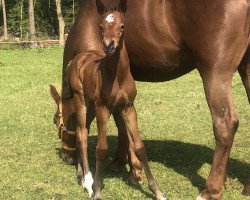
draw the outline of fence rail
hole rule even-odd
[[[34,41],[0,41],[0,50],[2,46],[2,48],[3,48],[7,46],[26,48],[37,48],[35,47],[39,48],[51,46],[59,45],[59,40],[38,40]]]

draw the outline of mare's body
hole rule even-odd
[[[216,140],[215,152],[211,169],[205,188],[199,197],[201,199],[220,199],[224,190],[229,156],[233,141],[238,125],[238,120],[232,98],[232,89],[231,87],[232,77],[239,65],[239,71],[250,101],[250,67],[249,54],[247,50],[249,43],[250,18],[249,13],[249,0],[213,0],[209,1],[203,0],[192,1],[180,0],[128,0],[128,6],[125,18],[125,24],[126,28],[125,39],[127,49],[130,61],[132,75],[136,80],[145,81],[167,81],[178,77],[189,72],[195,68],[197,68],[202,78],[204,86],[205,93],[211,114],[213,123],[213,128]],[[79,14],[71,30],[66,43],[64,55],[63,80],[63,98],[68,98],[71,94],[68,82],[68,76],[66,67],[71,59],[78,53],[94,49],[102,51],[101,38],[98,24],[100,17],[96,10],[94,0],[85,0],[82,4]],[[125,130],[123,124],[119,123],[121,115],[114,115],[116,120],[119,132],[119,144],[116,165],[123,163],[126,158],[126,144],[122,143],[122,136],[121,132]],[[110,8],[117,4],[117,0],[104,0],[105,5]]]

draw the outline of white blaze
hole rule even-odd
[[[109,14],[106,18],[105,20],[109,23],[113,23],[114,21],[114,15],[113,14]]]

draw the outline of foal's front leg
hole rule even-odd
[[[121,112],[122,115],[128,131],[127,132],[128,134],[129,144],[133,149],[135,153],[142,165],[145,171],[145,173],[147,177],[149,187],[152,192],[156,195],[157,199],[158,200],[164,200],[166,199],[161,191],[160,191],[156,182],[149,167],[147,159],[146,151],[139,132],[137,122],[137,116],[136,111],[133,105],[129,106],[123,110]]]
[[[81,170],[81,166],[83,166],[82,172],[83,170],[84,177],[81,177],[82,181],[82,186],[87,189],[90,198],[93,194],[92,185],[93,184],[93,180],[89,167],[87,151],[87,142],[88,132],[86,126],[86,113],[87,111],[84,99],[83,98],[84,96],[82,91],[78,92],[73,95],[76,108],[76,112],[78,125],[76,130],[77,134],[77,144],[79,149],[78,152],[78,175],[82,175],[83,174],[79,171]]]
[[[96,170],[93,187],[94,191],[94,200],[101,199],[101,168],[102,163],[106,156],[108,148],[107,139],[107,134],[106,136],[107,128],[107,122],[110,115],[108,110],[107,110],[105,106],[100,105],[96,105],[95,112],[96,110],[96,116],[98,132],[98,139],[96,149]]]
[[[118,129],[118,146],[117,150],[116,157],[112,162],[110,168],[111,166],[111,170],[118,171],[122,170],[125,166],[128,160],[130,167],[129,179],[127,180],[131,183],[136,185],[143,180],[143,177],[141,172],[142,170],[142,166],[140,162],[136,156],[134,151],[129,145],[129,143],[127,135],[127,129],[123,119],[120,112],[118,111],[113,113],[114,118],[116,125]]]

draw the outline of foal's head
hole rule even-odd
[[[62,152],[61,156],[63,160],[67,162],[69,164],[74,164],[76,161],[76,131],[75,133],[76,127],[76,117],[74,104],[73,99],[67,99],[63,100],[53,85],[50,85],[50,89],[51,95],[57,105],[57,110],[55,114],[54,115],[53,121],[56,126],[58,130],[58,135],[61,140],[62,144]]]
[[[126,11],[126,0],[120,0],[119,6],[118,9],[107,10],[106,8],[101,1],[102,0],[96,0],[96,4],[97,8],[99,14],[102,15],[102,20],[100,26],[102,33],[103,40],[102,41],[104,50],[107,55],[112,55],[120,45],[121,45],[123,36],[124,28],[124,15]]]

